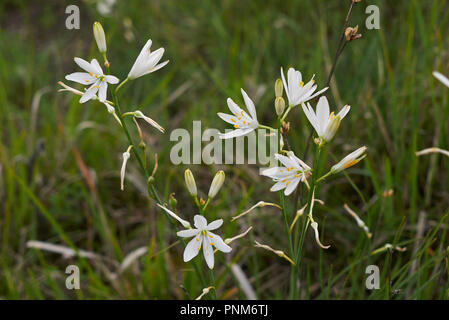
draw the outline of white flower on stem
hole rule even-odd
[[[131,113],[132,114],[137,118],[140,118],[144,120],[151,125],[163,133],[165,132],[165,129],[155,121],[152,119],[144,115],[141,111],[137,110]]]
[[[314,128],[320,139],[329,142],[334,136],[340,124],[340,121],[346,116],[350,109],[349,105],[344,106],[336,116],[334,112],[330,113],[329,104],[327,98],[324,96],[319,99],[316,109],[316,114],[310,104],[311,103],[303,104],[302,103],[302,107],[307,118]]]
[[[220,170],[215,175],[210,187],[208,195],[209,198],[214,198],[221,188],[223,184],[225,179],[225,175],[224,171]]]
[[[259,124],[257,120],[257,116],[255,106],[253,102],[242,88],[241,91],[242,95],[249,114],[243,110],[229,97],[227,100],[228,107],[232,114],[232,115],[227,114],[223,113],[217,113],[218,116],[226,122],[231,124],[234,126],[235,130],[223,134],[219,134],[221,139],[225,139],[232,138],[245,135],[258,128]]]
[[[287,81],[286,81],[282,67],[281,68],[281,75],[284,87],[289,101],[289,105],[293,107],[310,100],[324,92],[328,89],[327,87],[315,93],[317,86],[313,80],[314,76],[312,78],[306,85],[303,81],[301,72],[296,70],[293,68],[289,68],[287,74]]]
[[[126,168],[127,162],[130,157],[130,151],[132,147],[133,146],[129,146],[126,152],[123,153],[123,161],[122,163],[120,176],[121,178],[121,189],[123,192],[124,188],[124,183]]]
[[[351,153],[345,157],[339,162],[333,166],[332,165],[331,172],[333,173],[337,173],[356,164],[361,160],[366,157],[366,152],[367,148],[368,147],[364,146],[356,150]]]
[[[87,72],[77,72],[67,75],[65,79],[79,83],[85,85],[91,85],[83,94],[79,102],[84,103],[89,100],[95,99],[97,92],[100,102],[104,102],[106,100],[107,90],[108,83],[116,84],[120,81],[117,77],[110,75],[104,75],[101,67],[96,59],[92,59],[90,63],[80,58],[76,57],[74,59],[76,64]]]
[[[185,220],[184,220],[177,215],[173,212],[165,207],[159,204],[156,205],[161,208],[166,212],[173,218],[179,222],[183,227],[187,229],[191,229],[191,226],[189,222]]]
[[[127,77],[131,80],[135,79],[158,70],[166,65],[170,61],[168,60],[158,64],[162,57],[164,53],[164,48],[160,48],[152,52],[151,49],[152,41],[153,40],[149,39],[144,46],[141,51],[130,71]]]
[[[434,77],[436,78],[442,83],[446,86],[449,87],[449,79],[447,77],[440,73],[436,71],[434,71],[433,74]]]
[[[217,229],[222,225],[223,221],[222,219],[216,220],[208,224],[206,219],[200,215],[195,215],[194,220],[194,224],[195,228],[177,232],[177,236],[187,238],[194,237],[189,242],[185,248],[183,258],[186,263],[198,255],[199,251],[203,248],[203,254],[207,264],[210,269],[213,269],[214,265],[214,252],[213,247],[225,253],[229,252],[233,249],[223,241],[221,237],[209,231]]]
[[[106,43],[105,34],[104,30],[102,26],[99,22],[94,22],[93,27],[93,31],[94,37],[98,47],[100,53],[106,53],[107,49]]]
[[[287,156],[275,154],[275,158],[280,161],[283,166],[270,168],[262,171],[262,175],[269,177],[276,182],[269,191],[278,191],[284,189],[284,194],[287,196],[291,194],[296,188],[299,182],[305,182],[307,178],[310,174],[311,168],[305,163],[294,155],[293,152],[289,152]]]

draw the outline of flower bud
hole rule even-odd
[[[276,98],[281,97],[282,97],[283,93],[283,85],[282,80],[278,78],[275,83],[275,94]]]
[[[106,53],[107,49],[105,35],[104,30],[102,26],[99,22],[95,22],[93,25],[93,31],[94,37],[96,41],[98,48],[101,53]]]
[[[339,115],[336,116],[333,111],[329,117],[329,121],[327,125],[323,134],[322,138],[327,142],[331,141],[332,139],[335,135],[340,125],[341,119]]]
[[[225,178],[225,173],[221,170],[217,172],[211,184],[208,196],[210,198],[214,198],[218,192],[221,188],[224,182]]]
[[[175,197],[174,198],[174,193],[172,193],[171,195],[170,193],[169,200],[170,206],[174,209],[172,210],[176,210],[177,205],[177,201]]]
[[[197,189],[196,185],[195,180],[192,173],[190,169],[186,169],[185,172],[184,177],[185,175],[185,180],[186,186],[188,190],[191,195],[196,197],[197,195]]]
[[[331,172],[336,173],[348,168],[356,164],[366,156],[366,152],[367,148],[368,147],[364,146],[354,151],[345,157],[338,163],[334,165],[331,169]]]
[[[285,101],[282,96],[280,96],[275,99],[275,110],[277,115],[280,116],[284,113],[285,107]]]

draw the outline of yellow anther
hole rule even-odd
[[[210,244],[211,246],[215,244],[211,242]]]
[[[89,72],[89,75],[92,76],[93,76],[92,72]]]
[[[238,125],[234,125],[234,128],[238,128],[240,126]]]
[[[213,236],[211,235],[208,236],[211,238],[213,238]]]
[[[199,245],[198,248],[199,251],[201,249],[201,245]]]
[[[233,118],[231,118],[231,121],[235,123],[236,123],[235,119]]]
[[[302,81],[300,81],[300,86],[303,87],[304,86],[304,82]]]

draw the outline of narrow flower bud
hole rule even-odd
[[[284,96],[283,95],[283,84],[282,80],[278,78],[275,83],[275,92],[276,98]]]
[[[225,244],[229,244],[234,241],[243,237],[246,236],[253,227],[252,226],[250,227],[244,232],[238,235],[231,238],[228,238],[224,240]]]
[[[156,205],[166,212],[173,218],[180,222],[183,227],[187,229],[191,229],[191,226],[189,222],[180,218],[180,217],[173,212],[163,206],[159,204]]]
[[[121,176],[121,189],[123,192],[124,188],[124,182],[126,167],[127,162],[130,157],[130,153],[128,148],[128,151],[124,152],[123,155],[123,160],[122,164],[120,178]]]
[[[197,189],[194,177],[190,169],[186,169],[184,174],[186,186],[188,190],[191,195],[196,197],[197,195]]]
[[[175,197],[174,198],[174,193],[172,193],[171,195],[170,193],[169,200],[170,205],[176,212],[177,202],[177,201]]]
[[[277,115],[280,116],[284,113],[285,107],[285,101],[282,96],[275,98],[275,110]]]
[[[106,43],[105,34],[104,30],[102,26],[99,22],[95,22],[93,25],[93,31],[94,37],[96,41],[98,48],[101,53],[106,53],[107,49]]]
[[[367,148],[368,147],[364,146],[360,148],[351,153],[344,158],[338,163],[334,165],[331,169],[332,174],[333,173],[337,173],[356,164],[366,156],[365,152],[366,152]]]
[[[368,238],[372,238],[372,234],[370,232],[368,227],[363,220],[361,220],[359,216],[346,204],[344,204],[344,207],[347,212],[354,218],[358,226],[363,229]]]
[[[210,189],[208,195],[209,198],[214,198],[218,192],[221,188],[224,182],[225,178],[225,173],[221,170],[217,172],[211,184]]]
[[[247,210],[236,216],[232,217],[231,221],[233,221],[242,217],[246,215],[255,209],[260,207],[271,206],[279,208],[277,209],[282,209],[280,206],[274,203],[270,203],[262,201],[260,201]]]
[[[287,256],[284,252],[280,250],[276,250],[267,245],[262,244],[256,241],[255,242],[255,247],[262,248],[266,250],[270,251],[274,253],[280,257],[285,259],[286,260],[294,266],[296,265],[292,260],[291,258]]]

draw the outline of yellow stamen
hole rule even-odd
[[[240,126],[238,125],[234,125],[234,128],[238,128]]]
[[[235,119],[233,118],[231,118],[231,121],[235,123],[236,123]]]
[[[304,86],[304,82],[302,81],[300,81],[300,86],[303,87]]]

